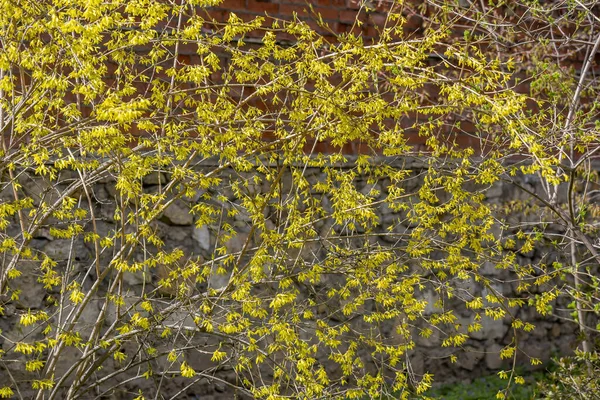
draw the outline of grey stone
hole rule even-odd
[[[482,295],[484,305],[489,306],[494,306],[497,304],[490,304],[486,299],[486,298],[489,294],[496,295],[500,295],[504,294],[505,289],[504,286],[497,283],[491,283],[489,288],[485,287],[481,292],[481,297]]]
[[[487,368],[493,371],[497,371],[503,366],[504,362],[500,357],[500,352],[503,347],[496,343],[492,343],[492,344],[486,347],[485,362]]]
[[[144,177],[143,180],[143,184],[146,185],[156,185],[163,184],[167,183],[167,179],[165,174],[161,172],[152,172]]]
[[[469,317],[459,317],[458,322],[461,326],[461,332],[467,333],[468,334],[470,338],[477,340],[481,340],[485,339],[485,333],[484,335],[483,324],[479,331],[475,331],[469,332],[468,329],[469,325],[471,325],[474,321],[472,316],[467,316]]]
[[[221,393],[225,392],[226,388],[226,386],[224,383],[220,382],[215,382],[214,387],[215,391]]]
[[[423,294],[423,300],[427,301],[427,304],[424,311],[424,315],[428,316],[441,311],[441,310],[436,307],[435,304],[439,299],[439,297],[432,291],[427,290]]]
[[[544,363],[549,362],[552,354],[549,347],[547,342],[532,341],[528,341],[523,347],[526,354],[530,357],[536,358],[540,360]]]
[[[471,346],[465,346],[464,349],[465,351],[458,356],[458,364],[463,368],[469,371],[473,371],[479,363],[484,357],[485,353],[480,350],[475,348]]]
[[[235,215],[234,220],[237,222],[241,222],[243,225],[236,224],[233,225],[239,226],[243,226],[244,224],[248,224],[251,223],[251,219],[247,211],[239,206],[235,208],[239,210],[239,212]]]
[[[204,225],[200,227],[194,227],[193,230],[192,236],[195,241],[204,250],[208,251],[210,248],[210,233],[208,227]]]
[[[422,353],[418,351],[411,351],[406,358],[407,365],[410,372],[418,376],[423,375],[425,371],[424,366],[424,358]]]
[[[90,301],[83,310],[76,322],[76,330],[81,334],[84,339],[90,334],[99,316],[103,299],[99,299]]]
[[[240,233],[237,234],[237,235],[229,239],[225,244],[226,247],[228,251],[228,253],[237,253],[241,251],[244,247],[246,243],[247,237],[247,235]]]
[[[496,263],[491,262],[489,261],[485,261],[481,266],[479,272],[485,275],[494,275],[497,271],[496,267]]]
[[[38,282],[38,277],[42,275],[39,269],[39,263],[31,261],[20,261],[17,266],[17,270],[21,272],[20,276],[11,281],[10,287],[15,290],[20,290],[19,298],[15,303],[19,308],[26,309],[40,309],[42,305],[47,292],[41,283]]]
[[[208,279],[208,286],[213,289],[218,290],[225,288],[228,284],[230,280],[230,273],[222,274],[217,274],[217,268],[216,266],[211,269],[211,273]]]
[[[548,328],[551,327],[550,324],[544,323],[545,322],[540,322],[535,324],[536,325],[534,329],[531,333],[532,336],[542,340],[546,338],[548,334]]]
[[[510,339],[510,316],[498,321],[482,315],[480,332],[471,332],[464,352],[457,353],[459,369],[442,358],[454,353],[457,349],[440,347],[445,336],[436,330],[430,338],[420,337],[416,328],[412,337],[418,346],[406,355],[409,373],[420,375],[426,371],[434,373],[439,380],[448,379],[458,381],[507,367],[511,360],[501,360],[498,353]],[[214,247],[215,238],[213,233],[219,230],[218,224],[193,228],[194,216],[190,214],[190,206],[184,198],[174,203],[153,226],[165,243],[162,249],[168,251],[179,246],[189,258],[204,256]],[[569,355],[577,344],[577,326],[538,315],[534,308],[522,309],[512,308],[510,314],[536,325],[536,330],[530,333],[519,332],[519,345],[527,354],[544,360],[555,352]],[[0,318],[0,326],[12,340],[30,332],[14,328],[25,309],[43,309],[50,294],[36,281],[40,274],[37,263],[19,265],[23,273],[21,277],[11,281],[11,288],[21,289],[20,299],[4,304],[5,312]],[[375,239],[371,238],[334,238],[342,230],[340,225],[333,225],[330,218],[312,222],[322,241],[309,242],[301,249],[286,249],[281,262],[304,262],[308,265],[321,262],[328,256],[329,249],[327,242],[353,249]],[[410,234],[410,229],[402,219],[407,213],[395,212],[384,201],[374,209],[383,224],[373,230],[378,244],[396,253],[400,263],[416,271],[420,268],[419,259],[410,257],[402,252],[405,238],[402,234]],[[184,357],[199,371],[216,366],[210,359],[210,353],[218,344],[203,341],[202,333],[190,334],[195,325],[186,311],[178,309],[164,323],[176,324],[183,323],[192,329],[182,334],[196,349]],[[483,288],[480,282],[451,278],[445,282],[456,288],[457,296],[451,299],[444,298],[444,310],[454,310],[459,319],[460,332],[467,333],[467,326],[473,322],[475,311],[466,309],[457,297],[469,299],[469,295],[485,297],[490,291]],[[140,298],[142,287],[147,294],[156,287],[152,285],[167,275],[170,267],[157,266],[146,273],[124,273],[122,286],[126,304],[119,310],[124,316],[128,307]],[[106,181],[106,188],[100,184],[93,188],[93,200],[97,201],[98,233],[104,238],[121,224],[112,224],[114,212],[114,182]],[[225,220],[241,232],[225,244],[228,254],[239,253],[245,244],[252,222],[236,199],[240,214],[234,218],[225,217],[232,204],[199,197],[200,189],[194,199],[222,207]],[[33,248],[41,250],[58,261],[62,273],[71,248],[71,240],[55,240],[45,227],[37,232]],[[496,269],[493,261],[482,262],[479,272],[490,278],[495,292],[511,297],[515,294],[512,271]],[[230,280],[230,273],[217,274],[214,267],[207,282],[195,283],[193,277],[173,283],[175,288],[181,282],[189,283],[190,292],[201,293],[206,291],[206,286],[217,290],[226,287]],[[331,324],[347,319],[339,312],[340,301],[318,299],[316,308],[320,318]],[[89,268],[92,264],[93,244],[76,241],[72,249],[74,268]],[[190,388],[184,396],[227,398],[229,387],[217,386],[214,381],[207,380],[202,388]],[[496,183],[486,191],[490,203],[519,198],[508,185]],[[418,296],[428,302],[423,318],[444,311],[434,306],[440,295],[425,283],[425,288],[419,289]],[[89,305],[75,328],[86,335],[95,322],[101,303]],[[357,334],[368,333],[373,327],[359,317],[373,311],[373,303],[366,302],[350,325],[352,332]],[[317,298],[330,287],[340,287],[348,277],[324,273],[322,279],[315,285]],[[540,262],[541,254],[554,259],[555,250],[536,245],[536,252],[517,256],[517,263],[524,265]],[[406,339],[395,333],[394,328],[399,322],[392,320],[380,324],[381,334],[392,345],[403,345]],[[324,345],[316,357],[333,375],[340,374],[339,366],[327,359],[331,352]],[[212,196],[219,194],[234,197],[228,185],[239,177],[223,170],[223,187],[215,188]],[[146,191],[157,191],[157,183],[165,183],[169,176],[156,175],[145,178]],[[314,340],[315,322],[309,320],[301,331],[301,339],[307,342]],[[497,237],[514,235],[514,231],[503,228],[498,222],[488,230]],[[30,180],[30,191],[43,195],[56,190]],[[267,207],[265,213],[268,219],[266,229],[275,230],[277,210]],[[154,255],[158,248],[147,243],[147,247],[130,253],[134,257]],[[70,366],[80,354],[74,349],[61,362],[59,372]],[[376,366],[369,352],[363,351],[359,355],[365,363],[364,371],[370,371]],[[312,184],[325,178],[319,169],[309,169],[307,178]],[[533,212],[528,215],[515,215],[512,222],[538,221],[540,216]],[[409,182],[397,184],[417,190],[421,180],[418,170]],[[162,389],[168,388],[175,393],[186,384],[171,378]],[[118,242],[116,247],[107,249],[101,259],[104,268],[119,246]],[[355,187],[365,195],[374,184],[365,184],[361,177]],[[116,308],[111,303],[105,324],[114,323]],[[330,213],[331,200],[319,194],[317,198]],[[106,294],[107,279],[97,291],[98,301]],[[160,289],[156,295],[175,296],[175,289]],[[251,191],[269,189],[271,182],[262,182],[263,186],[253,185]],[[440,259],[448,255],[439,251],[430,255],[431,259]],[[309,299],[308,290],[300,289],[301,299]],[[271,290],[272,286],[265,284],[252,290]],[[18,224],[11,221],[10,229],[18,234]],[[282,182],[289,189],[291,180],[285,175]],[[236,373],[230,374],[230,382],[238,383]],[[426,272],[426,279],[435,279],[434,272]],[[266,262],[263,267],[269,271],[275,264]],[[71,274],[68,279],[83,277],[85,274]],[[167,349],[163,343],[157,343],[160,352]],[[220,368],[216,375],[222,379],[225,375]],[[565,308],[559,299],[556,309]],[[451,326],[439,326],[446,333]],[[251,252],[242,260],[242,264],[248,261]],[[107,372],[112,367],[107,364],[102,366]],[[268,368],[263,366],[261,372],[269,374]],[[518,362],[527,362],[524,357],[519,356]],[[253,239],[263,233],[258,229]],[[415,326],[425,326],[417,319]],[[527,186],[539,189],[538,183]],[[10,190],[4,194],[10,201]],[[286,195],[282,195],[282,201],[287,204]],[[242,179],[250,179],[252,175],[244,175]],[[51,225],[55,222],[50,219],[46,224]],[[165,370],[173,367],[163,364]],[[486,306],[498,306],[485,302]],[[174,299],[165,299],[166,304]],[[421,201],[415,197],[413,203]]]
[[[360,189],[361,193],[368,196],[372,193],[374,194],[376,191],[381,192],[381,188],[378,183],[372,183],[370,184],[365,182],[364,186]]]
[[[116,188],[115,183],[116,182],[113,181],[109,182],[104,185],[105,189],[110,197],[113,198],[117,198],[119,194],[119,192]]]
[[[21,185],[22,184],[24,192],[33,199],[34,204],[37,205],[43,201],[47,204],[51,204],[59,198],[59,194],[47,180],[42,178],[29,178],[22,179]]]
[[[485,194],[488,199],[492,199],[501,197],[505,190],[503,183],[504,182],[498,181],[493,184],[485,193]]]
[[[53,240],[54,238],[50,233],[50,232],[49,228],[45,227],[41,227],[35,232],[34,236],[36,239],[40,239]]]
[[[551,335],[553,338],[557,338],[560,337],[561,333],[561,325],[559,324],[553,324],[551,331]]]
[[[495,320],[495,319],[485,316],[481,320],[482,327],[480,331],[481,338],[490,340],[490,339],[494,340],[501,339],[505,336],[508,331],[508,326],[504,324],[502,319]]]
[[[110,222],[114,222],[115,218],[116,205],[112,202],[105,202],[100,204],[100,212],[99,216],[105,220]]]
[[[478,288],[478,284],[474,280],[469,277],[470,278],[464,279],[458,279],[458,278],[453,280],[454,283],[456,288],[457,289],[461,292],[466,293],[475,294],[479,292]]]
[[[69,259],[69,256],[73,262],[78,262],[85,263],[91,261],[91,256],[88,250],[85,246],[82,241],[77,240],[73,241],[69,239],[57,239],[48,242],[48,243],[43,249],[44,253],[55,261],[64,261]]]
[[[97,220],[96,225],[97,232],[100,237],[100,238],[104,238],[114,233],[115,225],[104,221],[98,221]]]
[[[433,348],[442,351],[439,347],[442,343],[442,339],[439,330],[433,329],[432,334],[428,337],[420,336],[418,331],[413,333],[413,338],[416,342],[419,347],[428,348]]]
[[[558,342],[558,353],[565,356],[569,356],[573,354],[578,344],[577,335],[563,335]]]
[[[101,185],[98,185],[94,187],[93,186],[91,195],[94,200],[101,202],[106,202],[111,201],[111,196],[110,198],[109,194],[105,188]]]
[[[173,202],[164,212],[163,216],[167,223],[174,225],[192,225],[194,220],[193,216],[190,212],[190,207],[182,201],[178,199]]]
[[[167,226],[166,229],[166,239],[170,240],[178,246],[181,246],[186,239],[187,239],[194,234],[189,227]]]
[[[151,274],[147,271],[139,271],[135,272],[123,272],[123,281],[129,286],[133,286],[140,285],[144,283],[149,283],[151,280]]]

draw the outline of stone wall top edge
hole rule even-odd
[[[394,167],[413,168],[427,168],[432,157],[427,155],[421,156],[394,156],[368,155],[370,160],[375,164],[386,164]],[[358,158],[366,155],[364,154],[342,154],[346,161],[340,162],[327,163],[327,166],[343,168],[353,168]],[[212,167],[224,167],[227,163],[220,162],[217,156],[215,156],[196,163],[196,166],[201,168]],[[521,160],[515,159],[504,159],[501,163],[506,166],[517,165],[530,165],[532,160],[523,159]],[[461,162],[461,159],[455,158],[443,158],[436,161],[442,161],[444,165],[448,165]],[[591,170],[600,170],[600,160],[592,160],[591,165]],[[469,157],[469,159],[475,163],[479,163],[484,161],[486,157]],[[260,163],[262,166],[275,167],[279,165],[265,160]],[[307,164],[299,161],[287,164],[293,166],[302,167]],[[109,159],[100,157],[99,162],[104,163]],[[55,163],[51,160],[44,164],[51,166]],[[309,168],[317,168],[310,165]],[[329,156],[333,154],[323,154]],[[310,158],[316,158],[314,155]],[[256,163],[250,161],[252,164]]]

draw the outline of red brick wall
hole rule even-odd
[[[219,7],[214,8],[207,13],[218,21],[226,21],[230,13],[234,13],[245,21],[259,16],[290,21],[295,14],[299,19],[307,22],[323,36],[333,38],[333,34],[352,32],[356,34],[360,34],[366,39],[375,38],[378,34],[378,27],[383,26],[387,16],[386,9],[389,5],[389,1],[374,0],[370,7],[361,6],[362,0],[314,0],[310,1],[304,0],[224,0]],[[419,20],[410,21],[413,29],[418,29]],[[319,15],[328,28],[322,27],[317,22]],[[361,26],[355,22],[361,21]]]
[[[292,21],[295,17],[307,23],[319,34],[331,41],[336,41],[336,35],[350,33],[361,36],[367,45],[378,38],[380,29],[386,24],[389,8],[393,2],[389,0],[367,0],[370,4],[364,4],[364,0],[224,0],[219,6],[206,10],[207,19],[213,19],[216,23],[226,21],[232,13],[243,20],[248,21],[258,17],[265,17],[265,26],[270,26],[273,20]],[[356,142],[346,144],[342,149],[334,147],[328,142],[308,142],[303,151],[329,153],[341,151],[346,154],[370,153],[370,151],[364,143]],[[404,30],[407,37],[420,34],[422,30],[422,18],[405,6],[400,6],[406,18]],[[404,133],[415,148],[424,148],[425,141],[412,126],[416,121],[413,117],[407,119],[402,123],[407,129]],[[186,48],[180,48],[180,61],[193,64],[197,62],[198,57],[192,45],[187,53]],[[267,106],[261,99],[253,99],[248,105],[260,108],[264,111]],[[295,40],[292,36],[284,33],[278,33],[278,37],[282,42]],[[261,37],[265,33],[260,31],[247,33],[246,38]],[[268,130],[263,136],[268,140],[270,135]],[[226,54],[223,62],[228,63]]]

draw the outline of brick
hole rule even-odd
[[[299,17],[304,19],[308,17],[308,13],[305,11],[308,7],[304,6],[294,5],[285,4],[281,4],[279,8],[279,14],[283,16],[289,16],[293,15],[294,12],[298,14],[298,18]]]
[[[514,85],[514,89],[517,93],[524,94],[528,94],[530,91],[530,83],[531,82],[527,81],[527,76],[523,73],[519,73],[514,76],[513,77],[513,81],[510,82]],[[517,85],[515,77],[519,79],[519,83]]]
[[[539,103],[538,103],[534,100],[530,98],[527,98],[526,101],[526,108],[535,114],[535,113],[539,112]]]
[[[366,154],[370,153],[370,149],[368,145],[366,143],[358,141],[353,141],[345,144],[342,149],[342,153],[345,154],[353,155]]]
[[[339,21],[343,23],[354,23],[357,17],[357,13],[356,11],[348,10],[344,10],[339,12]]]
[[[338,22],[335,27],[335,31],[338,33],[352,33],[355,35],[360,35],[363,33],[363,29],[356,24],[350,23],[351,24],[346,23]]]
[[[278,138],[274,133],[273,131],[263,131],[262,134],[262,140],[265,141],[269,142],[276,141]]]
[[[114,62],[108,61],[103,64],[107,67],[107,70],[106,75],[110,76],[114,76],[115,73],[118,67],[118,64]]]
[[[476,126],[471,121],[467,120],[461,120],[460,123],[460,127],[455,129],[458,129],[463,132],[468,133],[474,134],[478,131],[477,130]]]
[[[328,31],[327,33],[323,35],[323,39],[327,42],[331,44],[333,44],[337,43],[337,37],[333,35]]]
[[[422,30],[423,26],[423,18],[415,14],[410,14],[412,15],[407,16],[406,21],[403,27],[403,28],[406,34],[407,33],[418,32]]]
[[[244,11],[246,8],[246,0],[224,0],[219,6],[219,8],[235,12],[238,11]]]
[[[197,43],[186,43],[180,42],[179,46],[178,47],[178,51],[180,55],[188,55],[186,56],[197,55],[198,45]]]
[[[186,65],[190,65],[191,63],[191,59],[189,55],[185,54],[179,54],[177,58],[178,63]]]
[[[204,9],[201,17],[205,19],[205,27],[206,25],[210,28],[214,29],[216,27],[212,23],[213,20],[217,22],[226,22],[229,17],[230,13],[229,11],[221,10],[209,9]]]
[[[315,143],[314,141],[310,140],[308,141],[307,141],[303,147],[303,152],[307,154],[328,153],[328,144],[324,142],[319,142]]]
[[[378,0],[374,2],[375,8],[377,12],[386,12],[391,11],[389,10],[393,8],[393,2],[391,2]]]
[[[265,103],[263,99],[258,98],[255,98],[251,99],[248,105],[258,109],[264,112],[266,112],[270,111],[269,106],[269,105]]]
[[[418,133],[406,132],[404,132],[404,136],[405,136],[407,140],[407,144],[408,144],[412,146],[420,147],[425,145],[427,138],[418,135]]]
[[[259,30],[253,30],[249,32],[245,35],[245,37],[252,38],[263,38],[265,34],[265,31],[261,29],[257,29]]]
[[[201,57],[196,54],[192,55],[189,55],[190,59],[190,65],[197,65],[201,64]]]
[[[82,116],[83,118],[87,118],[91,116],[93,112],[94,109],[92,107],[83,105],[81,109]]]
[[[370,23],[377,27],[383,28],[385,26],[387,18],[387,15],[379,13],[372,13],[368,15],[368,19]]]
[[[274,15],[279,13],[279,4],[257,0],[248,0],[247,6],[247,10],[251,12],[255,12],[261,14],[265,14],[265,13],[269,14]]]
[[[455,143],[461,148],[472,148],[476,150],[480,150],[480,143],[479,138],[472,135],[466,134],[451,134],[447,139],[448,143]]]
[[[304,22],[313,30],[317,32],[322,32],[322,30],[316,21],[312,20],[308,20]]]
[[[245,22],[249,22],[255,20],[258,16],[255,14],[251,14],[243,12],[235,12],[236,16]]]
[[[353,10],[357,10],[361,8],[361,5],[362,1],[360,0],[346,0],[345,4],[346,8]]]
[[[223,77],[222,79],[223,73],[220,71],[214,71],[210,76],[210,80],[212,80],[214,82],[218,82],[222,81]]]
[[[338,12],[337,10],[333,8],[323,7],[318,7],[314,9],[316,13],[320,14],[323,20],[336,21],[338,18]]]
[[[370,25],[368,27],[367,25],[366,37],[371,38],[375,38],[379,37],[379,33],[380,29],[381,28]]]

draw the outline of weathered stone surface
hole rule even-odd
[[[240,233],[228,240],[225,244],[226,247],[228,251],[228,253],[237,253],[241,251],[244,247],[246,244],[247,239],[247,235]]]
[[[183,227],[177,226],[167,226],[166,228],[165,237],[167,241],[172,243],[173,245],[180,246],[188,239],[193,235],[192,230],[188,226]]]
[[[407,354],[406,361],[410,371],[418,376],[422,376],[426,372],[424,367],[425,363],[424,362],[424,354],[420,351],[411,351]]]
[[[428,348],[436,348],[440,346],[442,342],[442,338],[440,332],[436,328],[430,336],[426,337],[418,334],[421,332],[413,332],[413,337],[419,347]]]
[[[469,371],[473,371],[478,365],[480,361],[484,358],[485,354],[482,350],[471,346],[464,346],[464,353],[461,353],[458,359],[458,364],[460,367]]]
[[[116,205],[112,202],[105,202],[100,204],[100,211],[98,216],[101,218],[106,221],[113,222],[115,221],[115,217]]]
[[[192,225],[194,220],[193,216],[190,212],[190,207],[183,201],[178,199],[173,202],[164,212],[163,218],[165,222],[174,225]]]
[[[551,329],[551,335],[553,338],[557,338],[561,336],[561,325],[557,323],[554,323]]]
[[[105,184],[104,187],[111,199],[112,198],[117,198],[119,193],[117,189],[116,188],[114,181],[110,181]]]
[[[504,324],[503,319],[498,319],[496,320],[492,318],[484,316],[481,321],[482,328],[480,332],[483,339],[493,339],[491,340],[501,339],[505,336],[508,331],[508,326]]]
[[[435,305],[435,304],[439,299],[439,298],[433,291],[429,290],[424,292],[423,301],[424,299],[427,303],[424,312],[425,315],[430,315],[432,314],[440,311]]]
[[[504,184],[502,181],[498,181],[493,184],[485,193],[485,194],[488,199],[495,199],[501,197],[505,191]]]
[[[463,349],[441,347],[442,340],[455,328],[454,324],[440,324],[429,338],[423,338],[415,328],[412,336],[417,348],[408,353],[406,360],[412,373],[434,372],[437,381],[466,379],[507,367],[509,362],[501,360],[498,353],[512,338],[510,316],[497,320],[482,315],[480,331],[468,333],[467,326],[474,321],[474,311],[466,308],[461,300],[496,293],[508,296],[514,295],[516,284],[502,284],[503,279],[515,280],[510,271],[497,269],[492,261],[484,262],[479,272],[490,279],[492,290],[471,278],[461,280],[451,276],[440,281],[436,270],[424,270],[418,259],[412,259],[398,249],[406,244],[407,236],[420,221],[403,221],[408,212],[395,212],[384,201],[374,208],[382,224],[374,229],[372,239],[355,236],[331,240],[348,248],[369,245],[392,247],[401,263],[425,276],[424,286],[416,289],[418,298],[426,300],[428,304],[420,318],[413,322],[415,326],[425,327],[433,314],[454,310],[457,317],[458,331],[470,335]],[[123,274],[124,311],[138,300],[142,292],[149,293],[157,287],[157,282],[169,276],[171,269],[181,267],[189,259],[204,257],[209,260],[220,228],[217,222],[196,228],[189,208],[198,201],[208,201],[223,209],[223,220],[241,232],[225,243],[228,253],[238,256],[245,245],[252,223],[224,179],[224,187],[213,192],[213,199],[199,198],[178,200],[167,209],[159,221],[154,221],[151,226],[165,243],[161,247],[146,243],[128,256],[138,261],[156,254],[160,250],[169,251],[180,247],[185,257],[170,266],[158,265],[143,272]],[[538,327],[531,333],[518,332],[519,344],[529,355],[545,360],[554,353],[570,354],[577,343],[577,329],[558,320],[544,320],[533,310],[518,310],[512,307],[511,314]],[[0,328],[12,337],[23,337],[24,331],[17,329],[18,319],[26,309],[40,309],[46,306],[46,292],[36,280],[40,274],[35,263],[19,265],[23,275],[12,282],[12,287],[22,290],[19,300],[6,305],[4,315],[0,317]],[[76,240],[55,240],[46,227],[36,233],[32,247],[41,250],[60,263],[58,268],[64,268],[71,256],[71,276],[83,276],[89,269],[93,280],[93,243]],[[318,238],[299,249],[286,248],[281,262],[314,264],[328,257],[331,248],[327,240],[343,233],[343,225],[324,218],[311,221]],[[114,220],[114,183],[108,182],[93,189],[98,212],[97,230],[101,237],[111,235],[122,223]],[[177,279],[170,288],[159,288],[157,295],[165,297],[165,304],[174,299],[181,283],[185,284],[191,293],[204,293],[208,287],[219,290],[225,288],[230,280],[230,273],[216,274],[216,261],[207,282],[195,282],[195,276]],[[181,337],[198,345],[200,350],[186,351],[185,357],[197,372],[216,367],[210,356],[218,342],[207,340],[198,332],[193,335],[181,332]],[[349,318],[338,311],[345,302],[322,297],[315,308],[318,318],[334,325]],[[233,393],[228,385],[206,380],[194,387],[189,397],[224,399]],[[407,340],[394,329],[406,318],[402,316],[381,322],[379,335],[392,345],[405,345]],[[369,333],[375,328],[365,323],[362,316],[375,310],[370,299],[357,311],[350,324],[352,332]],[[83,313],[76,327],[83,334],[88,334],[96,319],[102,304],[96,303]],[[324,295],[330,287],[341,287],[347,278],[341,274],[323,274],[316,286],[317,292]],[[492,203],[515,197],[503,184],[495,184],[485,193]],[[329,353],[324,349],[317,354],[318,360],[332,376],[340,376],[339,366],[329,359]],[[383,191],[378,200],[384,200],[389,180],[384,179],[373,185],[361,180],[358,188],[364,194],[369,194],[372,188]],[[179,309],[163,323],[196,325],[184,309]],[[551,254],[552,248],[517,256],[516,262],[524,266],[539,261],[541,252]],[[277,207],[265,207],[266,230],[277,230]],[[145,191],[155,191],[158,183],[166,183],[167,176],[147,176],[144,181]],[[309,342],[314,339],[315,323],[306,320],[300,333],[302,340]],[[168,379],[163,389],[175,393],[185,387],[184,380]],[[243,266],[252,254],[263,229],[255,229],[248,253],[240,261]],[[360,355],[365,363],[364,370],[370,371],[376,368],[369,350],[362,349]],[[307,179],[313,184],[324,180],[324,175],[318,169],[309,169]],[[235,217],[228,216],[226,212],[235,206],[228,202],[217,202],[217,195],[227,196],[241,212]],[[145,387],[144,382],[126,384],[119,397]],[[411,177],[409,182],[398,183],[409,190],[418,189],[421,177]],[[435,291],[441,285],[450,285],[455,290],[453,299]],[[216,376],[236,383],[236,373],[219,369]],[[59,368],[65,368],[77,360],[77,352],[67,354]],[[100,259],[104,267],[114,256],[114,249],[106,249]],[[116,308],[111,303],[105,323],[112,324],[116,317]],[[271,183],[258,182],[251,185],[250,191],[265,190]],[[513,235],[497,224],[490,229],[496,235]],[[321,204],[329,213],[332,207],[330,199],[322,195]],[[427,255],[432,260],[443,259],[447,254],[437,251]],[[164,358],[158,363],[165,370],[176,368]],[[519,223],[536,216],[515,215],[514,222]],[[275,262],[268,261],[263,266],[269,277]],[[306,290],[299,285],[301,302],[309,298]],[[161,351],[168,351],[168,340],[155,345]],[[445,358],[452,354],[458,355],[457,364],[452,364]],[[292,180],[284,176],[284,185],[289,189]],[[137,227],[131,224],[126,232],[132,233]],[[99,300],[106,290],[103,286],[99,290]],[[10,228],[17,231],[19,226],[12,224]],[[497,307],[484,300],[485,306]],[[406,202],[420,201],[416,197]],[[186,397],[191,390],[181,392]],[[265,284],[264,290],[273,290]]]
[[[208,279],[208,286],[213,289],[219,290],[226,287],[230,280],[230,273],[222,274],[217,273],[217,266],[212,266],[211,273]]]
[[[552,354],[551,348],[549,347],[547,342],[532,341],[528,341],[523,347],[526,354],[530,357],[536,358],[540,360],[544,363],[550,361]]]
[[[88,263],[91,259],[91,255],[85,246],[82,241],[73,241],[69,239],[58,239],[47,242],[49,243],[43,248],[44,253],[55,261],[59,262],[68,260],[70,259],[72,263]]]
[[[22,273],[19,277],[11,281],[11,287],[15,290],[21,291],[15,304],[17,307],[24,309],[38,309],[42,307],[47,292],[41,283],[38,282],[38,278],[41,274],[38,262],[28,261],[21,261],[17,268]]]
[[[58,194],[52,190],[52,185],[49,184],[48,181],[42,178],[38,178],[26,177],[20,181],[26,194],[32,198],[35,205],[39,205],[42,201],[50,204],[58,199]]]
[[[36,239],[42,239],[49,240],[53,240],[54,238],[50,233],[50,232],[49,228],[45,227],[42,227],[36,231],[34,237]]]
[[[486,350],[485,357],[485,364],[487,368],[493,371],[496,371],[503,367],[504,361],[500,357],[500,352],[503,347],[495,342],[490,345],[485,347],[485,352]]]
[[[123,279],[124,283],[128,286],[133,286],[140,285],[144,283],[148,283],[151,281],[151,277],[148,271],[139,271],[135,272],[123,272]]]
[[[496,274],[498,270],[496,268],[496,264],[492,262],[488,261],[486,261],[481,265],[480,269],[480,273],[481,273],[488,276]]]
[[[143,184],[146,185],[157,185],[161,184],[163,185],[167,183],[167,179],[165,174],[161,172],[162,173],[156,172],[152,172],[144,177],[143,180]]]
[[[211,246],[211,239],[209,230],[207,226],[201,226],[200,228],[194,226],[192,236],[196,243],[204,250],[208,251]]]

